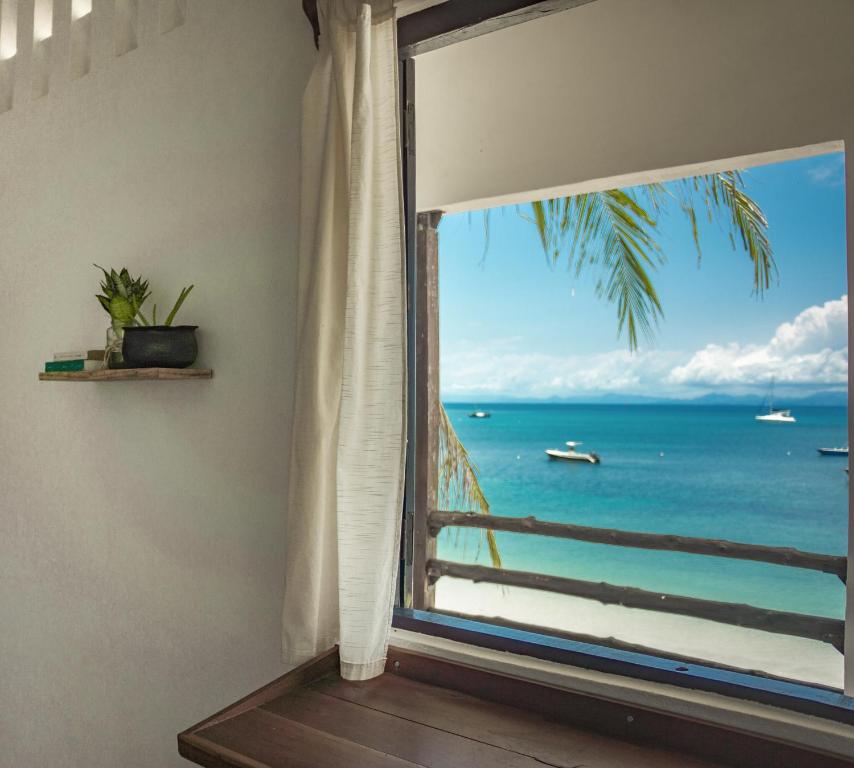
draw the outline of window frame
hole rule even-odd
[[[438,339],[429,339],[431,321],[426,312],[431,277],[428,260],[437,258],[438,243],[435,230],[442,212],[419,213],[415,202],[416,160],[415,111],[416,55],[550,13],[582,5],[593,0],[560,0],[549,2],[452,0],[398,20],[400,111],[405,224],[408,364],[408,434],[398,599],[393,614],[392,627],[465,643],[472,646],[518,654],[538,659],[765,704],[854,726],[854,698],[836,689],[650,653],[628,647],[614,647],[564,635],[534,632],[516,627],[453,616],[432,609],[432,591],[425,578],[417,579],[436,540],[427,534],[426,515],[429,505],[431,447],[434,430],[427,407],[431,385],[438,388]],[[852,647],[851,639],[845,639],[848,650]],[[849,576],[854,569],[849,559]]]

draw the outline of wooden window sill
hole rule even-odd
[[[202,766],[250,768],[359,766],[363,768],[511,768],[568,768],[581,765],[591,768],[709,768],[728,765],[755,768],[840,768],[851,765],[848,761],[763,740],[745,734],[565,690],[392,647],[384,676],[356,684],[339,679],[337,650],[326,653],[177,736],[180,754]]]

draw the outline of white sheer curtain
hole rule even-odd
[[[297,370],[286,547],[286,576],[283,615],[283,649],[286,662],[296,664],[339,643],[343,677],[364,680],[383,672],[395,584],[401,519],[405,430],[405,314],[398,114],[396,29],[392,0],[319,0],[320,50],[303,100],[302,171]]]

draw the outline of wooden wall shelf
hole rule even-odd
[[[109,369],[94,371],[60,372],[40,372],[39,381],[118,381],[141,380],[182,380],[209,379],[213,378],[213,371],[209,369],[187,368],[136,368],[132,369]]]

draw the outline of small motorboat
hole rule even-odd
[[[848,445],[844,447],[818,448],[817,450],[819,454],[827,456],[849,456],[849,450]]]
[[[576,461],[585,462],[593,464],[599,464],[601,460],[597,454],[592,452],[588,453],[577,452],[575,449],[583,443],[575,441],[567,441],[567,450],[551,449],[546,449],[545,452],[551,460]]]
[[[490,418],[491,414],[486,411],[475,411],[468,415],[471,418],[475,418],[479,419]]]

